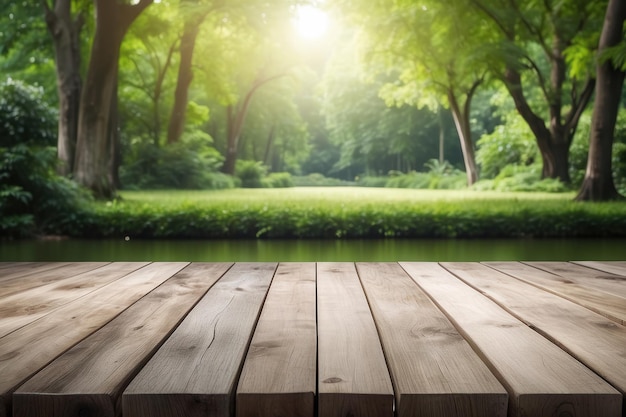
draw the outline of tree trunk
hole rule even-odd
[[[115,185],[112,180],[111,170],[113,154],[112,150],[111,119],[112,100],[116,98],[118,65],[118,61],[121,43],[127,30],[139,14],[153,1],[143,0],[132,6],[106,0],[96,0],[96,29],[92,47],[90,60],[80,105],[77,146],[74,173],[76,181],[91,190],[97,198],[112,198],[115,193]]]
[[[168,128],[167,144],[177,143],[182,136],[184,130],[186,113],[188,102],[188,90],[193,78],[192,63],[196,40],[199,31],[199,27],[204,17],[203,15],[202,19],[186,20],[180,46],[180,59],[177,82],[174,99],[174,103]]]
[[[76,145],[82,80],[80,74],[80,60],[81,62],[79,39],[83,24],[83,17],[80,13],[74,20],[71,14],[71,0],[57,0],[52,10],[46,0],[42,0],[46,22],[54,44],[57,87],[59,106],[57,151],[60,163],[59,170],[61,175],[68,175],[72,172]]]
[[[229,175],[235,175],[236,162],[238,155],[239,141],[248,109],[252,94],[248,93],[240,109],[238,106],[229,106],[227,110],[227,145],[225,159],[222,169],[222,172]]]
[[[580,201],[600,201],[616,199],[620,197],[614,185],[612,173],[612,149],[615,127],[625,75],[623,71],[615,67],[609,59],[598,64],[597,70],[596,93],[592,122],[589,152],[586,172],[584,180],[576,199]],[[626,19],[626,3],[622,0],[610,0],[608,4],[599,45],[600,57],[605,49],[621,43],[623,37],[623,26]]]
[[[452,90],[448,92],[448,98],[456,128],[460,141],[464,162],[467,178],[467,185],[471,187],[478,179],[478,171],[475,159],[474,147],[473,145],[470,124],[469,113],[472,96],[475,86],[467,96],[465,105],[462,110]]]
[[[239,141],[241,134],[251,101],[255,93],[260,87],[273,80],[286,75],[281,73],[264,79],[257,79],[249,90],[240,106],[229,106],[227,110],[227,139],[225,160],[222,168],[222,172],[229,175],[234,175],[238,152]]]

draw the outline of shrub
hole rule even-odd
[[[540,167],[536,165],[526,167],[513,165],[506,165],[494,180],[482,180],[476,183],[472,188],[478,191],[485,191],[489,190],[502,191],[517,191],[552,192],[562,192],[567,191],[566,186],[557,179],[541,179],[541,174]]]
[[[293,180],[291,174],[287,172],[280,172],[278,173],[271,173],[266,177],[262,179],[262,184],[263,188],[286,188],[293,187]]]
[[[163,146],[157,146],[152,141],[135,140],[130,151],[127,152],[125,164],[120,168],[120,178],[124,188],[133,189],[165,189],[169,188],[188,189],[231,188],[229,184],[222,178],[216,176],[218,168],[222,161],[221,154],[211,146],[212,140],[209,135],[197,130],[194,134],[188,134],[183,137],[180,142]]]
[[[38,88],[9,80],[0,86],[0,235],[14,237],[30,235],[36,233],[58,233],[62,230],[68,230],[68,225],[74,222],[82,208],[82,204],[88,200],[87,194],[74,183],[56,174],[57,161],[55,148],[53,146],[56,135],[56,120],[55,113],[43,100],[43,91]]]
[[[237,160],[235,175],[240,179],[242,188],[262,188],[263,186],[262,179],[267,175],[267,169],[261,162],[248,160]]]
[[[367,176],[357,177],[356,185],[364,187],[385,187],[388,181],[388,177]]]
[[[315,186],[322,186],[326,187],[341,186],[352,185],[351,182],[335,178],[326,177],[322,174],[318,173],[312,173],[305,176],[297,176],[292,178],[293,180],[294,186],[302,187]]]
[[[505,118],[505,124],[497,126],[495,130],[490,134],[483,135],[477,142],[478,148],[476,152],[476,162],[480,165],[481,171],[481,176],[486,179],[489,178],[495,178],[507,165],[517,165],[524,166],[532,164],[538,157],[538,153],[537,146],[531,131],[521,117],[514,113]]]

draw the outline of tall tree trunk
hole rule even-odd
[[[210,9],[206,9],[198,14],[196,10],[186,16],[180,46],[180,60],[177,81],[174,98],[174,102],[168,128],[167,144],[177,143],[182,136],[184,130],[187,106],[188,104],[188,91],[193,78],[192,64],[194,51],[197,37],[202,23],[210,11]],[[184,7],[194,4],[194,0],[181,0],[181,13]]]
[[[592,122],[589,152],[586,172],[584,180],[576,199],[582,201],[601,201],[615,199],[620,197],[614,185],[612,173],[612,149],[616,120],[620,105],[621,94],[624,82],[625,73],[619,69],[608,59],[598,64],[597,70],[596,93]],[[605,49],[616,45],[623,41],[623,26],[626,19],[626,2],[622,0],[609,0],[599,44],[600,55]]]
[[[54,10],[49,5],[47,0],[42,0],[47,26],[54,43],[57,87],[59,107],[57,151],[60,164],[59,170],[62,175],[67,175],[72,172],[77,138],[79,111],[82,80],[80,74],[80,66],[81,60],[79,38],[84,22],[83,14],[79,14],[74,18],[71,13],[71,0],[57,0],[54,4]]]
[[[448,99],[457,131],[460,141],[464,162],[467,178],[467,185],[471,187],[478,179],[478,171],[475,159],[475,154],[470,125],[470,114],[471,102],[474,92],[481,83],[481,81],[477,81],[467,94],[464,106],[461,108],[455,95],[452,90],[448,90]]]
[[[78,136],[74,174],[76,181],[88,188],[99,198],[112,198],[115,193],[115,185],[112,181],[111,170],[113,154],[111,140],[111,118],[112,100],[116,99],[118,64],[121,43],[129,27],[136,18],[154,0],[140,0],[136,5],[128,5],[108,0],[96,0],[96,28],[88,70],[82,95],[79,115]]]
[[[234,175],[238,152],[239,142],[241,134],[252,98],[258,89],[265,84],[273,80],[286,75],[283,73],[263,79],[257,79],[245,96],[241,106],[228,106],[227,111],[227,140],[225,160],[222,168],[222,172],[230,175]]]

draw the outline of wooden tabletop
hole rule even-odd
[[[626,261],[584,262],[386,263],[202,263],[170,262],[0,263],[0,417],[85,416],[93,417],[230,416],[245,417],[474,416],[497,417],[625,417],[626,381]]]

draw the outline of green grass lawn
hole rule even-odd
[[[123,191],[119,193],[126,204],[144,203],[153,204],[165,207],[193,204],[228,205],[244,204],[281,206],[285,204],[309,206],[314,205],[352,205],[419,204],[476,203],[514,204],[520,202],[536,203],[538,200],[545,203],[553,202],[564,203],[571,202],[575,193],[542,193],[479,191],[463,190],[422,190],[387,188],[344,187],[296,187],[292,188],[208,190],[204,191],[174,190],[152,191]]]
[[[211,191],[123,191],[121,200],[110,203],[97,203],[73,220],[62,233],[79,237],[200,238],[386,238],[395,237],[412,238],[537,237],[626,237],[626,203],[581,203],[573,201],[574,194],[510,193],[466,191],[443,191],[346,187],[297,187],[278,189],[242,189]]]

